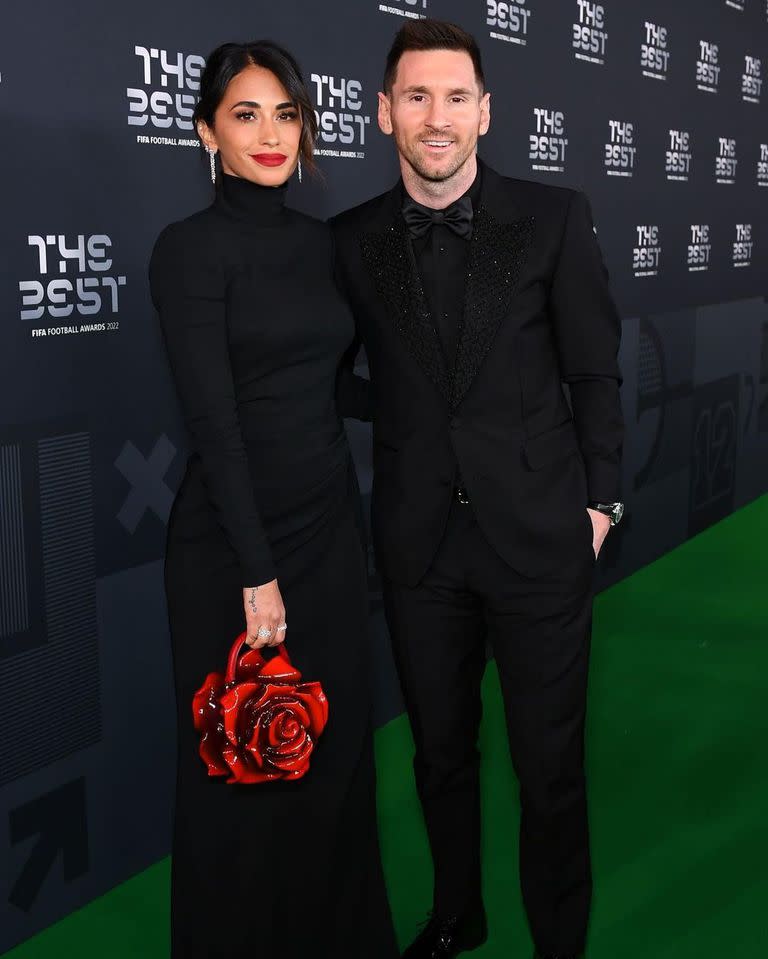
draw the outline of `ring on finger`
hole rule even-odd
[[[257,637],[261,639],[267,639],[271,636],[272,632],[272,628],[265,626],[260,626],[257,631]]]
[[[287,630],[287,623],[283,623],[276,627],[276,632],[283,632]]]

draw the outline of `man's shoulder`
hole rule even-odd
[[[345,231],[351,229],[358,229],[378,216],[389,199],[392,192],[391,188],[382,193],[353,207],[339,213],[329,219],[329,224],[334,231]]]
[[[547,212],[557,215],[563,215],[575,198],[584,198],[584,194],[577,189],[504,175],[486,165],[484,174],[490,181],[491,190],[484,193],[487,200],[493,205],[494,199],[502,198],[515,201],[532,212],[541,214]],[[328,223],[336,234],[351,231],[358,233],[388,210],[391,203],[392,188],[376,196],[329,218]]]
[[[528,205],[550,210],[554,212],[567,209],[575,197],[583,196],[582,192],[570,187],[560,186],[522,178],[507,176],[494,171],[497,188],[508,194],[511,198],[523,202]]]

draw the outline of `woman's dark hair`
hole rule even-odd
[[[473,62],[476,78],[481,90],[485,90],[485,80],[480,49],[477,42],[473,36],[455,24],[434,19],[408,20],[398,32],[387,57],[383,85],[384,92],[390,94],[395,80],[399,61],[404,53],[410,51],[452,50],[466,52]]]
[[[299,150],[301,160],[308,171],[313,173],[317,171],[313,154],[317,131],[317,121],[314,107],[297,62],[291,54],[283,48],[269,41],[255,41],[244,43],[225,43],[216,48],[208,57],[200,82],[200,97],[193,115],[195,125],[202,120],[213,130],[215,113],[223,98],[230,81],[244,69],[251,65],[262,67],[272,72],[285,89],[290,99],[300,110],[302,129]]]

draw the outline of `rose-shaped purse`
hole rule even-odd
[[[228,776],[227,782],[247,784],[284,779],[299,779],[308,772],[310,756],[328,720],[328,702],[319,682],[302,682],[301,673],[292,665],[284,644],[277,647],[275,655],[267,661],[259,650],[249,649],[241,654],[247,633],[242,633],[235,641],[230,652],[225,674],[210,673],[194,696],[192,705],[195,729],[201,734],[199,753],[211,776]]]

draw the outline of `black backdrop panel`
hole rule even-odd
[[[387,188],[398,174],[392,143],[377,130],[376,99],[386,49],[403,18],[428,15],[455,20],[476,34],[483,50],[492,102],[492,129],[481,144],[482,155],[504,173],[587,190],[624,323],[623,398],[628,425],[624,472],[628,519],[609,540],[599,574],[605,587],[766,491],[768,470],[768,313],[764,301],[768,243],[768,136],[763,71],[768,55],[768,4],[763,0],[435,0],[298,0],[292,3],[182,3],[45,3],[5,8],[0,36],[0,101],[3,115],[0,322],[0,839],[4,896],[0,908],[0,951],[14,944],[167,853],[172,789],[173,715],[161,561],[168,510],[184,468],[185,443],[148,293],[145,267],[159,228],[209,202],[212,189],[189,120],[205,55],[223,40],[269,37],[290,47],[302,64],[319,111],[321,183],[291,184],[291,203],[323,218]],[[383,625],[375,566],[371,557],[370,580],[379,723],[402,709]],[[368,429],[349,424],[365,497],[371,481]]]

